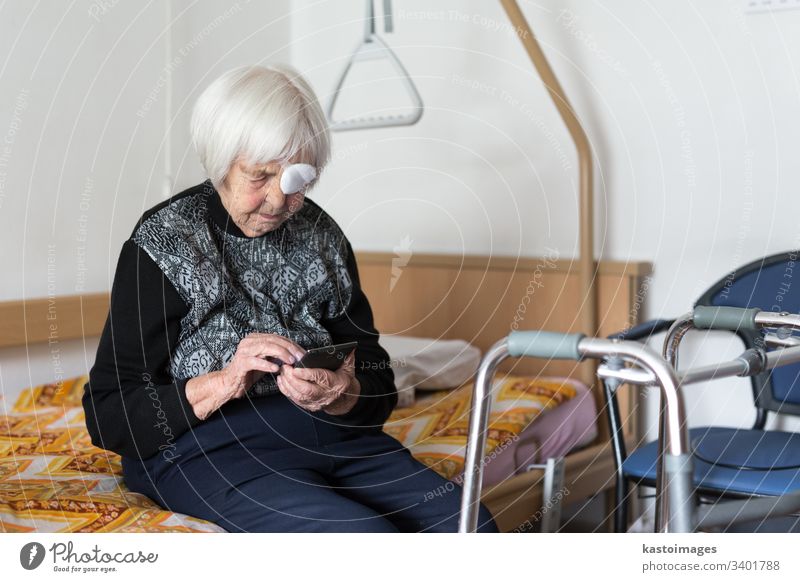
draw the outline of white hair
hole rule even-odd
[[[327,121],[312,88],[300,74],[287,66],[244,66],[224,73],[206,88],[195,103],[191,118],[192,141],[209,178],[218,190],[223,184],[233,163],[239,158],[249,165],[262,164],[274,161],[285,163],[295,156],[300,157],[297,161],[315,166],[318,177],[330,158],[330,139]]]

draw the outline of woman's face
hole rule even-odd
[[[223,186],[219,192],[222,203],[235,223],[247,237],[257,237],[277,228],[302,207],[304,199],[304,190],[287,196],[280,190],[280,180],[282,173],[281,163],[271,162],[266,164],[250,166],[239,160],[233,163]]]

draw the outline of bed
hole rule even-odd
[[[119,456],[93,446],[85,426],[81,398],[87,377],[83,376],[25,389],[0,418],[0,532],[216,532],[224,531],[213,523],[164,510],[145,496],[129,491],[124,484]],[[449,479],[458,479],[463,469],[467,417],[472,386],[465,384],[457,389],[430,395],[413,406],[396,410],[386,425],[385,431],[407,445],[419,460]],[[508,444],[531,443],[530,428],[536,426],[537,420],[573,401],[585,388],[578,383],[556,378],[538,378],[503,375],[496,379],[495,412],[492,418],[488,467],[501,467],[503,457],[512,459],[514,451]]]
[[[117,455],[92,446],[85,426],[81,398],[87,377],[83,376],[24,390],[10,407],[7,402],[0,417],[0,532],[205,532],[222,531],[216,525],[190,517],[165,511],[147,498],[127,490],[122,481],[120,459]]]
[[[80,398],[84,379],[79,377],[29,389],[0,408],[0,522],[3,531],[56,531],[193,532],[220,531],[213,524],[164,511],[143,496],[126,491],[121,483],[119,457],[91,446],[84,427]],[[549,261],[544,269],[545,259],[415,254],[398,278],[393,270],[393,254],[357,252],[362,284],[373,306],[377,326],[383,333],[439,338],[462,338],[483,351],[516,321],[521,329],[540,327],[564,331],[576,326],[573,305],[580,291],[574,265],[571,261]],[[560,450],[552,448],[553,428],[576,416],[569,407],[582,402],[600,403],[599,388],[578,383],[579,369],[572,363],[525,360],[511,361],[496,380],[495,399],[512,392],[511,405],[496,404],[493,425],[498,431],[487,454],[503,449],[488,465],[483,500],[495,516],[501,530],[512,531],[544,505],[542,470],[527,470],[529,464],[542,461],[541,455],[564,454],[566,503],[583,499],[612,487],[614,466],[602,417],[597,415],[593,434],[582,426]],[[415,409],[398,409],[385,428],[409,445],[418,458],[450,479],[459,478],[459,443],[465,442],[470,384],[458,389],[432,393],[419,398]],[[108,310],[108,295],[96,294],[0,303],[0,347],[47,343],[56,311],[60,341],[99,336]],[[636,322],[641,286],[650,269],[647,264],[603,262],[598,264],[599,313],[607,334]],[[521,322],[517,310],[534,275],[539,283]],[[622,394],[623,415],[630,415],[634,401]],[[527,392],[538,392],[536,398],[520,397]]]

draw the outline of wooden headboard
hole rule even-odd
[[[484,350],[513,330],[540,329],[564,332],[577,331],[581,325],[578,316],[580,295],[576,263],[549,257],[525,258],[415,254],[404,267],[397,256],[387,253],[358,253],[361,281],[373,308],[377,327],[381,333],[466,340]],[[642,289],[651,270],[648,263],[603,261],[598,263],[596,284],[599,292],[597,309],[600,334],[607,335],[637,323],[641,311]],[[516,372],[571,375],[576,368],[574,363],[559,361],[545,362],[527,358],[506,363]]]
[[[357,256],[362,285],[370,300],[378,328],[382,333],[447,338],[463,338],[484,349],[514,329],[543,329],[566,332],[577,328],[578,297],[577,267],[574,262],[549,258],[524,258],[414,254],[406,264],[391,253],[359,252]],[[60,341],[100,335],[108,310],[108,293],[98,293],[0,302],[0,348],[45,343],[53,337]],[[650,273],[650,263],[601,261],[597,269],[599,330],[601,334],[607,334],[637,322],[641,309],[642,287]],[[540,361],[526,360],[519,369],[534,372],[542,369]],[[565,364],[553,362],[547,369],[564,371]]]

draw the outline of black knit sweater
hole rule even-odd
[[[307,348],[357,340],[356,373],[362,392],[353,409],[335,421],[379,431],[398,400],[387,353],[379,344],[370,306],[360,287],[355,259],[349,242],[334,221],[316,204],[307,199],[302,209],[277,229],[259,237],[246,237],[230,218],[209,180],[179,194],[145,212],[121,250],[111,294],[110,310],[83,398],[87,425],[93,444],[129,458],[150,458],[201,421],[195,416],[184,392],[188,379],[222,368],[232,359],[239,341],[251,332],[277,333]],[[277,391],[273,376],[267,375],[250,389],[247,397],[267,397]]]

